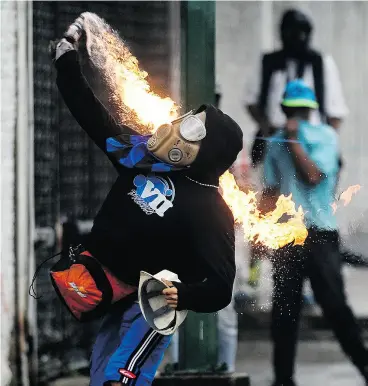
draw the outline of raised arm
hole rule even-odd
[[[57,48],[55,66],[57,70],[57,85],[62,96],[71,113],[82,128],[101,149],[106,153],[106,139],[117,135],[122,134],[122,127],[118,125],[102,104],[93,93],[82,73],[79,61],[78,54],[73,45],[64,38],[60,42]],[[58,51],[62,51],[59,57],[58,56]]]
[[[289,140],[288,147],[290,153],[295,167],[301,179],[306,183],[313,186],[317,185],[325,176],[324,172],[314,160],[310,158],[299,141],[297,140],[298,138],[299,121],[295,119],[288,119],[285,130],[286,130],[286,135]]]
[[[117,123],[93,92],[82,72],[77,51],[78,41],[83,33],[83,17],[81,16],[70,26],[64,37],[57,45],[53,52],[53,57],[57,73],[57,85],[62,96],[71,113],[82,128],[90,137],[107,155],[119,172],[127,168],[145,169],[156,172],[165,172],[177,169],[158,160],[148,151],[147,146],[148,136],[142,136],[129,127]]]
[[[64,36],[53,51],[54,61],[57,72],[57,85],[64,100],[70,111],[81,127],[102,150],[106,153],[106,138],[113,137],[123,134],[136,134],[134,131],[123,125],[119,125],[113,118],[105,107],[94,94],[82,72],[77,51],[79,38],[84,34],[84,21],[81,15],[75,21],[67,30]]]

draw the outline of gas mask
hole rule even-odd
[[[180,117],[169,124],[165,124],[159,127],[149,140],[147,144],[148,150],[156,157],[162,161],[178,167],[186,167],[193,163],[197,156],[200,149],[201,140],[205,138],[206,134],[206,126],[205,128],[206,115],[205,111],[194,115],[191,110],[190,112]]]

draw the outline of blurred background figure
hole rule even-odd
[[[288,245],[272,253],[274,283],[271,334],[272,332],[273,350],[274,386],[295,386],[294,377],[294,365],[297,344],[303,282],[308,276],[313,291],[325,317],[329,322],[343,350],[360,372],[368,386],[368,352],[364,345],[359,327],[345,296],[345,287],[341,269],[341,259],[337,228],[337,222],[330,204],[334,199],[334,193],[339,171],[339,145],[337,135],[333,128],[322,123],[316,124],[311,123],[311,112],[319,107],[314,93],[303,80],[294,80],[287,84],[282,102],[282,108],[287,120],[284,126],[275,133],[266,147],[264,166],[264,188],[260,208],[264,212],[271,210],[280,194],[288,195],[292,194],[296,206],[302,206],[305,212],[305,221],[308,232],[308,236],[303,246]]]
[[[262,55],[259,66],[255,69],[249,78],[244,99],[245,108],[258,126],[251,150],[251,156],[253,167],[261,173],[266,140],[262,139],[268,137],[285,124],[285,117],[281,109],[280,104],[285,85],[289,81],[297,78],[302,79],[315,91],[319,105],[319,109],[312,113],[311,119],[312,123],[326,122],[338,130],[342,120],[347,115],[347,110],[336,65],[332,57],[321,53],[311,48],[311,40],[313,29],[312,20],[304,13],[295,9],[291,9],[284,12],[279,25],[279,31],[283,49]],[[258,287],[260,275],[260,261],[265,252],[257,246],[252,246],[251,250],[249,282],[250,287],[254,289]],[[310,305],[314,301],[308,291],[305,295],[305,303]]]

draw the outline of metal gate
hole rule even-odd
[[[157,93],[167,95],[169,88],[169,69],[170,45],[168,33],[169,23],[169,4],[165,2],[33,2],[34,76],[35,162],[35,191],[36,225],[41,236],[36,244],[36,260],[38,265],[60,247],[55,244],[57,230],[63,220],[84,220],[93,218],[116,177],[116,173],[100,150],[95,146],[78,126],[59,96],[55,83],[55,73],[49,57],[48,48],[49,41],[61,36],[65,29],[80,13],[87,11],[96,13],[120,32],[139,59],[142,66],[150,75],[150,83]],[[80,368],[88,366],[89,354],[98,323],[85,325],[78,324],[69,315],[54,294],[49,278],[48,270],[50,263],[41,272],[36,283],[36,292],[43,297],[37,301],[38,327],[38,346],[40,379],[38,384]]]

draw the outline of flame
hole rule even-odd
[[[123,124],[142,134],[148,134],[153,132],[161,125],[169,122],[178,117],[179,106],[170,98],[163,98],[153,92],[147,79],[148,74],[140,68],[137,58],[133,56],[127,45],[115,30],[104,20],[94,13],[84,12],[82,15],[84,19],[84,29],[86,33],[85,48],[82,43],[80,51],[83,58],[92,64],[93,71],[97,70],[99,76],[98,85],[95,90],[96,96],[103,95],[102,99],[109,105],[109,110],[119,124]],[[90,80],[94,83],[94,79]]]
[[[257,202],[256,193],[252,191],[245,193],[239,189],[233,175],[227,171],[220,177],[220,186],[223,198],[232,211],[234,216],[235,222],[242,224],[244,232],[245,239],[252,242],[259,243],[271,249],[277,249],[287,244],[292,242],[296,245],[300,245],[304,243],[308,233],[304,223],[304,214],[301,206],[296,210],[292,197],[281,195],[277,201],[275,210],[269,213],[263,215],[257,208]],[[289,219],[286,221],[282,221],[285,214]]]
[[[153,133],[160,125],[170,122],[178,117],[178,105],[169,98],[162,98],[151,91],[147,78],[148,74],[140,69],[138,61],[132,54],[116,32],[96,14],[84,13],[87,38],[87,50],[93,63],[100,71],[101,81],[105,82],[110,92],[110,101],[117,110],[120,122],[129,126],[142,134]],[[307,236],[307,231],[303,222],[304,216],[301,206],[297,211],[291,197],[280,196],[277,202],[275,211],[262,215],[257,208],[256,192],[243,193],[239,188],[231,172],[227,172],[220,178],[220,185],[223,197],[234,215],[235,221],[242,224],[246,239],[263,245],[269,248],[277,249],[289,243],[302,244]],[[286,221],[282,221],[285,214],[290,218]]]
[[[161,124],[169,123],[173,120],[178,117],[178,107],[173,100],[168,97],[163,98],[151,91],[150,86],[147,80],[148,73],[140,69],[138,59],[132,55],[125,45],[115,36],[106,31],[106,38],[108,49],[108,60],[114,61],[115,78],[114,81],[117,85],[118,97],[122,103],[135,113],[140,123],[147,127],[147,132],[154,132]]]
[[[343,205],[346,206],[350,203],[352,198],[353,194],[356,194],[361,188],[361,186],[359,185],[351,185],[353,186],[349,186],[345,191],[340,194],[339,199],[343,201]]]
[[[291,197],[280,196],[278,200],[274,211],[262,216],[257,209],[256,193],[250,192],[246,194],[239,189],[231,172],[226,172],[221,178],[221,184],[222,194],[226,202],[232,211],[237,222],[242,224],[246,239],[263,245],[269,248],[277,249],[289,243],[302,244],[307,236],[307,231],[304,225],[302,208],[296,209]],[[109,58],[115,62],[116,81],[119,86],[120,92],[119,96],[125,105],[135,112],[140,123],[154,130],[162,124],[170,122],[177,116],[177,105],[169,98],[162,98],[150,91],[150,87],[146,79],[147,73],[139,69],[138,60],[126,50],[115,51],[120,41],[114,35],[107,36],[109,44]],[[291,218],[285,222],[279,222],[280,218],[286,213]]]

